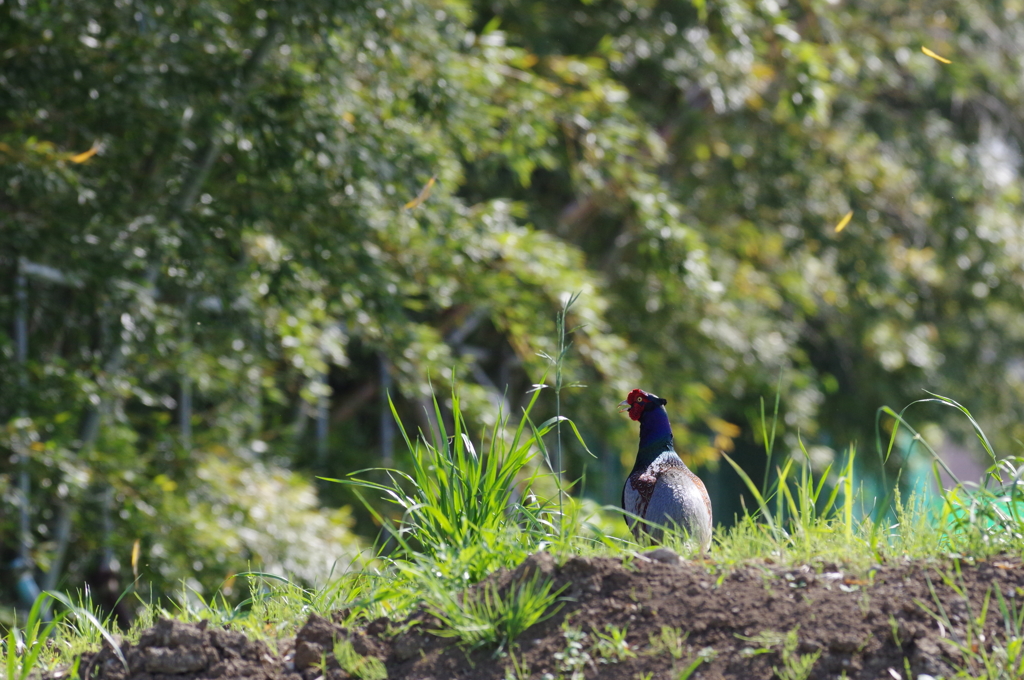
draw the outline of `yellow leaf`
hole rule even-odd
[[[517,66],[522,69],[527,69],[532,67],[537,64],[539,60],[537,56],[531,53],[529,53],[522,56],[519,60]]]
[[[37,452],[45,450],[45,445],[41,442],[32,442],[29,446],[30,449]]]
[[[729,438],[737,438],[741,433],[741,428],[738,426],[722,419],[715,417],[711,417],[707,419],[707,423],[711,429],[717,433]]]
[[[96,154],[100,148],[95,143],[89,150],[70,157],[70,161],[78,164],[83,163]]]
[[[853,215],[853,211],[849,211],[838,223],[835,228],[835,233],[840,233],[848,225],[851,220]]]
[[[750,72],[753,77],[758,80],[767,80],[774,77],[775,71],[770,65],[758,62],[751,65]]]
[[[153,481],[164,491],[168,493],[175,491],[177,487],[177,483],[166,475],[160,474],[155,477]]]
[[[952,64],[951,60],[944,58],[928,48],[922,45],[921,49],[922,53],[944,64]]]
[[[716,450],[728,452],[732,452],[735,447],[734,440],[722,434],[715,434],[713,445]]]
[[[131,555],[131,564],[133,575],[137,580],[138,577],[138,564],[140,552],[141,539],[136,539],[134,542]]]
[[[436,181],[436,175],[429,179],[429,180],[417,196],[417,197],[405,204],[404,209],[409,210],[417,207],[426,201],[430,194],[433,186]]]
[[[354,123],[356,117],[350,112],[344,112],[341,116],[344,121],[350,124]]]

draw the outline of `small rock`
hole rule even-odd
[[[325,647],[333,647],[334,639],[338,637],[341,630],[330,621],[316,614],[311,614],[306,623],[299,632],[296,637],[297,643],[301,641],[313,642]]]
[[[858,648],[860,644],[860,641],[852,637],[848,637],[846,638],[841,638],[830,641],[828,646],[830,651],[837,653],[844,653],[849,654],[855,652]]]
[[[380,656],[380,651],[379,644],[372,638],[364,634],[357,632],[351,635],[350,639],[354,651],[361,656]]]
[[[224,629],[215,629],[210,631],[210,639],[214,646],[220,651],[222,656],[229,658],[240,658],[245,649],[248,640],[243,633]]]
[[[297,643],[295,653],[294,663],[297,669],[303,670],[321,662],[324,658],[325,652],[324,646],[316,642],[304,640]]]
[[[598,573],[598,568],[591,561],[585,558],[576,556],[568,560],[562,567],[562,573],[570,578],[581,576],[590,576]]]
[[[926,674],[942,675],[946,665],[943,661],[944,650],[940,643],[930,638],[922,637],[914,642],[914,649],[911,655],[911,663],[922,670],[923,674],[916,676],[923,680]]]
[[[185,646],[195,646],[204,644],[206,636],[205,626],[199,626],[167,619],[159,619],[152,628],[143,633],[139,643],[139,647],[156,647],[167,648]]]
[[[796,651],[801,654],[811,654],[822,650],[822,645],[814,640],[801,640]]]
[[[412,659],[418,654],[422,647],[422,642],[419,636],[410,632],[406,632],[396,637],[392,645],[392,655],[396,661],[403,662]]]
[[[512,583],[517,583],[536,578],[540,581],[551,579],[555,575],[556,565],[554,559],[550,553],[543,551],[529,556],[514,570],[511,579]]]
[[[171,649],[164,647],[150,647],[143,650],[144,657],[143,661],[145,670],[150,673],[157,674],[177,675],[199,671],[207,667],[211,661],[215,661],[217,658],[209,659],[204,648],[198,647],[179,649]]]
[[[387,632],[391,625],[390,619],[386,617],[379,617],[367,625],[365,630],[368,635],[379,637]]]
[[[677,565],[682,563],[682,558],[675,552],[667,548],[661,547],[655,549],[641,554],[646,558],[656,562],[673,565]]]

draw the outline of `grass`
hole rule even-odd
[[[373,470],[356,471],[346,479],[326,479],[377,493],[400,510],[401,520],[397,523],[377,511],[372,503],[365,504],[399,548],[388,558],[410,562],[430,561],[448,577],[473,583],[500,567],[516,561],[557,538],[562,514],[550,502],[541,502],[533,486],[541,470],[535,463],[544,450],[543,438],[561,419],[553,418],[536,427],[529,418],[540,392],[534,394],[515,429],[510,427],[508,415],[499,415],[485,447],[480,453],[468,436],[458,394],[453,391],[451,405],[453,430],[449,436],[436,396],[433,401],[439,430],[432,443],[422,436],[412,440],[391,405],[410,454],[413,471],[379,470],[389,478],[385,484],[358,477]]]
[[[503,592],[493,583],[486,583],[460,593],[442,587],[428,592],[424,598],[428,611],[441,621],[441,628],[431,631],[441,637],[455,637],[471,648],[486,646],[495,647],[497,653],[503,651],[508,644],[533,625],[552,617],[561,607],[558,598],[564,588],[554,589],[551,580],[542,578],[539,572],[518,582],[512,584]],[[437,581],[426,581],[431,585],[439,585]]]
[[[980,608],[975,610],[964,586],[959,564],[955,564],[952,573],[937,571],[938,578],[955,594],[954,603],[962,603],[967,620],[954,621],[939,595],[932,579],[928,581],[932,602],[917,602],[918,606],[930,615],[960,654],[962,662],[954,677],[982,680],[1018,680],[1024,677],[1024,607],[1019,607],[1012,593],[1008,600],[995,582],[987,591]],[[1001,630],[990,624],[993,617],[1003,626]]]
[[[4,644],[4,665],[6,680],[26,680],[36,667],[47,660],[46,656],[52,656],[52,652],[46,642],[65,616],[59,613],[49,621],[45,621],[44,613],[48,607],[47,597],[38,597],[28,613],[24,629],[14,625],[9,629]]]
[[[649,638],[650,654],[657,655],[667,654],[676,660],[680,660],[683,656],[686,648],[685,645],[686,641],[689,636],[689,631],[684,632],[680,628],[664,625],[662,625],[658,635],[651,634]]]
[[[358,654],[355,650],[351,641],[344,638],[335,642],[332,650],[335,658],[342,670],[351,676],[363,680],[386,680],[387,672],[383,662],[374,657],[365,657]],[[326,676],[325,668],[322,670]]]

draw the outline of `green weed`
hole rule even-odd
[[[592,657],[596,657],[601,664],[618,663],[627,659],[636,657],[636,653],[631,649],[626,639],[627,635],[627,628],[606,624],[602,633],[595,628],[592,632],[596,639],[591,652]]]
[[[556,668],[560,674],[570,680],[584,680],[587,667],[596,668],[587,644],[589,636],[582,630],[569,626],[567,621],[563,626],[563,636],[567,642],[564,650],[553,655],[556,664]]]
[[[355,651],[350,640],[346,639],[336,640],[333,646],[333,652],[335,659],[343,670],[350,675],[361,680],[386,680],[387,672],[384,663],[375,657],[364,657]]]
[[[797,654],[798,643],[797,628],[786,633],[781,652],[782,668],[773,666],[773,670],[780,680],[807,680],[815,663],[822,653],[818,650],[810,654]]]
[[[686,641],[689,636],[689,632],[683,632],[680,628],[662,625],[658,634],[653,634],[649,635],[650,649],[652,655],[670,654],[674,660],[680,660],[683,656],[685,652],[685,645]]]
[[[775,652],[779,653],[782,664],[781,668],[773,666],[773,671],[780,680],[806,680],[809,676],[814,664],[820,656],[820,651],[804,655],[798,654],[796,650],[799,646],[798,627],[786,633],[782,633],[771,630],[765,630],[752,637],[735,636],[751,645],[741,650],[741,656],[750,657]]]
[[[509,645],[508,656],[510,665],[505,668],[505,680],[529,680],[532,676],[529,667],[521,659],[516,657],[517,645]]]
[[[383,469],[390,482],[380,483],[358,478],[360,471],[343,480],[329,480],[377,492],[401,510],[401,519],[397,526],[367,503],[369,509],[397,542],[400,549],[391,558],[415,561],[427,557],[439,565],[448,565],[452,573],[472,584],[498,568],[513,565],[557,536],[554,506],[540,499],[533,487],[539,473],[535,460],[544,450],[543,438],[562,418],[554,417],[535,427],[529,417],[540,393],[535,392],[515,429],[511,430],[508,417],[500,413],[483,452],[479,452],[468,436],[458,394],[453,391],[451,408],[453,431],[449,436],[436,397],[434,404],[439,433],[431,444],[423,435],[412,441],[391,405],[411,457],[412,473]]]
[[[985,593],[980,611],[973,612],[957,562],[954,574],[939,573],[941,579],[964,605],[967,615],[961,627],[954,624],[936,590],[932,581],[927,579],[935,610],[919,599],[916,603],[932,617],[960,653],[961,661],[955,671],[955,678],[986,680],[1019,680],[1024,677],[1024,607],[1019,608],[1014,598],[1008,602],[995,582]],[[1004,629],[1000,632],[988,625],[989,612],[994,593],[998,610],[997,618],[1001,620]]]
[[[66,616],[65,612],[56,612],[47,622],[45,614],[50,608],[49,603],[51,596],[47,593],[43,593],[36,599],[27,615],[24,627],[19,629],[16,621],[11,625],[3,642],[3,659],[0,667],[4,670],[6,680],[25,680],[32,674],[44,669],[52,668],[59,659],[59,651],[47,642]]]
[[[711,662],[719,653],[711,647],[705,647],[699,651],[696,657],[692,660],[690,664],[683,669],[678,676],[677,680],[688,680],[693,674],[702,664]]]
[[[563,605],[557,599],[566,586],[554,591],[551,580],[542,579],[539,572],[510,586],[502,593],[495,584],[489,583],[464,591],[459,595],[445,587],[445,582],[438,580],[433,582],[434,587],[426,596],[427,610],[442,622],[442,627],[432,632],[443,637],[456,637],[471,648],[495,645],[499,651],[533,625],[549,618],[558,612]]]

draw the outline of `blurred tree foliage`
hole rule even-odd
[[[164,594],[181,578],[210,590],[232,571],[263,563],[312,580],[359,549],[346,511],[319,511],[310,478],[378,465],[390,447],[384,393],[389,388],[403,416],[427,431],[430,382],[442,393],[454,375],[478,424],[517,407],[556,349],[553,316],[569,292],[581,291],[568,373],[588,388],[565,390],[562,405],[603,457],[587,467],[586,492],[614,503],[636,433],[612,406],[638,384],[671,400],[680,447],[698,465],[753,435],[747,427],[759,401],[781,387],[789,444],[798,429],[831,446],[872,442],[875,408],[904,405],[928,388],[965,401],[1005,444],[1021,436],[1024,238],[1019,177],[1024,3],[782,0],[417,0],[113,0],[0,1],[0,352],[4,562],[18,553],[18,465],[29,460],[31,552],[43,580],[78,584],[89,572],[125,565],[139,538],[145,581]],[[27,362],[18,361],[18,310],[27,322]],[[576,479],[588,460],[576,454],[568,472]],[[334,505],[348,499],[337,489],[320,489]],[[953,61],[946,65],[922,53],[922,45]]]

